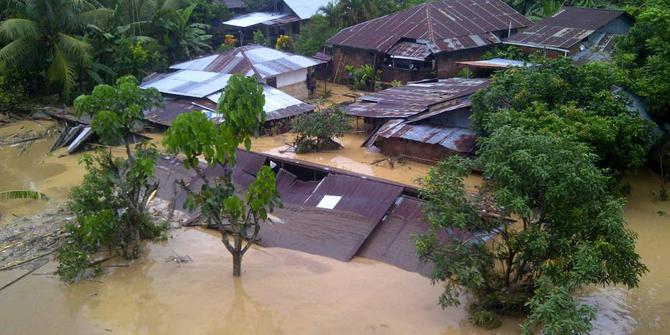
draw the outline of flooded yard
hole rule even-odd
[[[347,262],[279,248],[254,248],[244,258],[242,280],[231,277],[231,260],[217,234],[199,229],[179,229],[171,232],[167,242],[145,244],[143,257],[131,264],[115,259],[105,263],[105,274],[98,279],[67,285],[49,274],[56,269],[53,261],[0,293],[0,334],[364,334],[517,334],[519,321],[508,319],[500,329],[485,331],[470,326],[464,308],[458,307],[441,310],[436,303],[442,287],[432,286],[428,278],[382,263],[361,258]],[[670,327],[670,263],[667,256],[670,252],[670,202],[657,202],[652,193],[658,190],[658,182],[650,172],[643,171],[628,179],[633,189],[624,212],[632,229],[639,234],[638,251],[651,271],[642,278],[639,288],[631,291],[616,287],[594,288],[581,293],[581,300],[600,308],[593,334],[660,334]],[[50,202],[12,201],[0,203],[1,225],[16,216],[29,216],[62,204],[70,187],[79,184],[85,171],[77,163],[78,155],[65,155],[62,149],[48,154],[53,138],[35,142],[24,150],[14,146],[0,146],[0,190],[26,188],[42,191],[51,197]],[[362,133],[353,133],[340,139],[345,149],[325,153],[298,155],[285,150],[293,138],[290,134],[258,139],[253,142],[253,150],[332,166],[411,185],[428,171],[429,166],[412,162],[397,163],[392,167],[386,162],[372,164],[386,157],[359,147],[366,136]],[[0,288],[22,274],[24,270],[0,271]],[[49,127],[54,123],[40,122],[38,126],[30,122],[22,126]],[[480,178],[474,176],[467,183],[475,186]],[[0,128],[0,135],[17,129]],[[186,256],[192,261],[184,263],[175,261]]]

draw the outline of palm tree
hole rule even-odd
[[[78,73],[90,64],[90,45],[82,40],[79,35],[83,32],[83,24],[88,20],[92,20],[97,16],[107,13],[104,9],[99,9],[84,0],[26,0],[25,5],[21,9],[17,18],[8,19],[0,23],[0,38],[8,43],[0,51],[0,60],[30,71],[36,71],[42,75],[46,82],[47,87],[59,89],[62,98],[67,98],[73,87]]]
[[[48,196],[40,192],[29,190],[11,190],[9,191],[0,191],[0,200],[28,199],[37,200],[48,200]]]

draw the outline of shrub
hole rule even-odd
[[[292,125],[293,130],[297,135],[295,142],[296,152],[301,153],[335,149],[340,148],[340,144],[334,141],[333,138],[343,136],[351,127],[351,122],[348,116],[339,108],[334,110],[326,110],[301,116],[293,120]]]
[[[381,75],[381,71],[376,69],[370,65],[366,64],[358,68],[356,68],[350,65],[345,66],[345,70],[349,75],[349,79],[350,83],[354,89],[365,90],[370,91],[374,91],[376,87],[376,82],[380,80]]]

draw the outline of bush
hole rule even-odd
[[[486,329],[494,329],[499,327],[502,323],[501,318],[495,313],[485,310],[475,310],[471,312],[469,316],[469,321],[474,325]]]
[[[0,64],[0,110],[8,110],[14,107],[26,97],[26,84],[16,67]]]
[[[167,69],[168,63],[163,47],[156,40],[137,40],[129,38],[124,38],[117,41],[113,51],[112,64],[112,69],[119,77],[127,75],[132,75],[138,78],[142,78],[154,72],[161,72]]]
[[[345,66],[345,70],[349,75],[349,79],[350,83],[354,89],[372,91],[374,91],[376,87],[376,82],[380,80],[381,75],[381,71],[376,69],[370,65],[366,64],[358,68],[356,68],[350,65]]]
[[[270,42],[260,30],[256,30],[253,35],[253,43],[259,45],[267,47],[270,45]]]
[[[301,153],[320,151],[325,150],[337,149],[342,146],[333,140],[333,138],[342,136],[348,132],[351,127],[351,123],[349,117],[340,109],[334,110],[326,110],[301,116],[293,120],[292,125],[293,130],[297,135],[295,142],[296,152]]]
[[[290,36],[284,35],[280,35],[277,39],[275,45],[275,49],[287,51],[293,51],[294,49],[293,42]]]

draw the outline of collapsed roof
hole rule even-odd
[[[424,46],[432,53],[448,52],[484,46],[499,43],[500,39],[493,33],[499,31],[506,31],[527,26],[531,24],[528,19],[500,0],[445,0],[424,3],[409,9],[361,23],[344,29],[327,41],[327,45],[344,46],[387,53],[399,42],[408,41],[421,45],[412,47],[412,53],[425,53],[419,46]]]
[[[566,52],[571,48],[598,30],[619,17],[629,15],[622,11],[599,9],[572,7],[567,7],[554,15],[538,22],[518,33],[511,36],[503,41],[507,44],[551,49]]]

